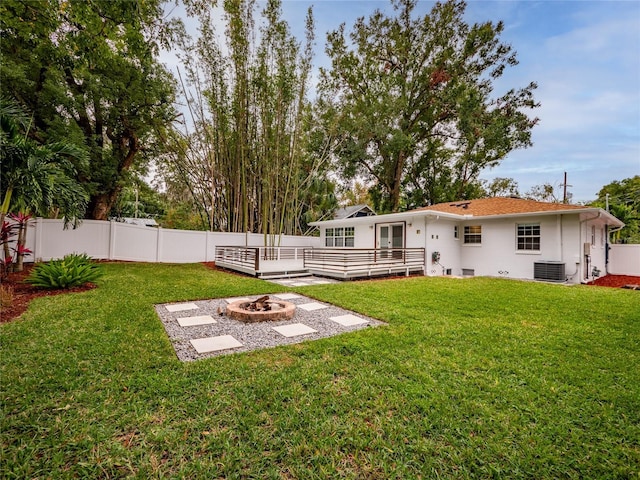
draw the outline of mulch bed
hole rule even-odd
[[[10,273],[7,279],[1,282],[2,288],[13,292],[13,297],[8,305],[0,307],[0,323],[7,323],[17,318],[28,308],[29,304],[33,299],[46,296],[51,296],[68,293],[80,292],[90,290],[96,288],[95,284],[89,283],[82,286],[66,289],[39,289],[23,281],[28,277],[30,272],[34,264],[25,264],[23,272],[18,272]]]
[[[608,275],[599,278],[592,282],[588,283],[588,285],[597,286],[611,287],[618,288],[624,287],[628,285],[640,285],[640,276],[616,275]]]

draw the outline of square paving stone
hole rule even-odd
[[[312,302],[310,303],[302,304],[297,306],[297,307],[307,311],[313,311],[321,309],[328,308],[327,305],[322,304],[317,302]]]
[[[282,335],[286,337],[291,337],[303,335],[316,332],[318,331],[308,326],[301,323],[296,323],[294,324],[284,325],[276,327],[271,327],[276,331]]]
[[[178,321],[179,325],[183,327],[190,326],[202,325],[218,323],[215,319],[209,315],[205,315],[203,316],[198,316],[179,318]]]
[[[362,324],[369,323],[367,320],[363,319],[351,314],[342,315],[334,317],[330,317],[330,321],[331,320],[344,326],[349,326],[358,325]]]
[[[301,296],[296,294],[290,293],[284,293],[282,294],[276,294],[272,295],[272,296],[282,300],[288,300],[292,299],[301,298]]]
[[[199,308],[196,304],[192,303],[184,303],[180,304],[166,305],[165,308],[170,312],[175,312],[189,310],[197,309]]]
[[[205,353],[235,348],[243,346],[242,344],[231,335],[221,335],[223,336],[209,337],[190,340],[190,342],[198,353]]]

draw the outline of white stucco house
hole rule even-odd
[[[365,251],[370,264],[372,251],[376,258],[383,257],[386,250],[389,257],[399,259],[405,250],[422,252],[422,271],[429,276],[451,275],[458,276],[492,276],[576,283],[586,282],[607,272],[609,233],[625,226],[621,221],[600,208],[534,201],[517,198],[492,198],[442,203],[401,213],[336,219],[311,223],[319,228],[324,251],[339,250],[345,259],[361,256],[366,264]],[[309,262],[305,256],[305,264],[314,272],[314,258],[323,259],[321,249],[309,255]],[[316,260],[316,271],[321,274],[326,273],[326,268]]]

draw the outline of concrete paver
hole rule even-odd
[[[205,353],[242,347],[243,345],[231,335],[220,335],[222,336],[209,337],[189,340],[190,342],[198,353]]]
[[[192,326],[212,324],[217,323],[217,322],[212,316],[208,315],[202,316],[185,317],[177,319],[179,325],[183,327],[188,326]]]
[[[308,326],[301,323],[293,323],[295,324],[284,325],[276,327],[271,327],[276,331],[282,335],[286,337],[292,337],[297,336],[304,335],[317,332],[318,331]]]
[[[192,303],[180,303],[182,304],[178,304],[166,305],[166,309],[170,312],[175,312],[189,310],[197,309],[199,308],[196,304]]]

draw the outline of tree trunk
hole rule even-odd
[[[119,193],[119,189],[114,190],[114,191],[96,195],[92,197],[88,211],[91,211],[91,219],[98,220],[108,220],[109,213],[113,206]]]
[[[24,256],[23,249],[25,245],[26,241],[26,237],[28,225],[28,219],[23,224],[22,221],[19,225],[16,254],[16,262],[14,271],[18,272],[22,272],[24,268],[23,266],[24,262]]]
[[[399,210],[399,200],[403,175],[405,160],[405,156],[404,152],[399,152],[398,157],[396,161],[394,175],[391,184],[390,198],[390,202],[391,212],[394,213]]]

